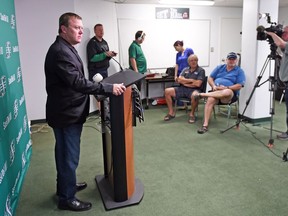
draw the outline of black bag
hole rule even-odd
[[[175,73],[175,67],[168,67],[166,71],[166,73],[168,76],[169,77],[174,77]]]

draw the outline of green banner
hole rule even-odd
[[[32,142],[30,137],[30,133],[27,114],[26,110],[25,99],[22,80],[22,73],[20,63],[18,41],[17,37],[14,1],[0,0],[0,28],[1,32],[0,41],[0,215],[9,216],[15,215],[16,209],[25,175],[29,166],[31,153],[32,153]]]

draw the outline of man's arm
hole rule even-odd
[[[240,84],[235,84],[231,86],[228,86],[225,88],[230,89],[233,91],[237,91],[241,89],[242,87],[242,85]]]
[[[138,69],[137,64],[135,58],[130,58],[130,62],[132,67],[135,72],[138,72]]]
[[[91,39],[88,43],[86,49],[87,51],[88,61],[93,62],[98,62],[104,60],[106,58],[106,54],[103,52],[97,49],[100,49],[95,40]]]
[[[183,85],[184,86],[193,88],[191,87],[199,87],[201,86],[203,81],[202,80],[190,79],[192,78],[188,79],[187,79],[183,76],[179,76],[177,81],[179,81],[177,82]]]
[[[274,41],[277,46],[283,49],[284,47],[285,49],[286,42],[280,37],[273,32],[266,32],[266,34],[270,35]]]
[[[242,85],[240,84],[236,84],[229,86],[216,86],[214,82],[214,79],[211,77],[209,77],[208,80],[208,82],[211,87],[213,91],[227,89],[231,89],[232,91],[236,91],[241,89],[242,87]]]
[[[175,65],[175,71],[174,78],[176,81],[178,70],[178,64]]]
[[[103,52],[104,53],[94,54],[93,57],[89,60],[92,62],[99,62],[104,60],[105,58],[106,60],[106,56],[107,57],[105,53]]]
[[[208,83],[211,87],[213,91],[216,91],[217,89],[217,87],[214,82],[214,77],[213,79],[210,75],[208,78]]]

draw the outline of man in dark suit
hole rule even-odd
[[[46,56],[45,63],[46,89],[47,93],[46,112],[46,118],[48,123],[53,129],[56,141],[55,148],[55,157],[57,173],[57,194],[59,198],[58,209],[77,211],[82,211],[89,210],[92,206],[90,202],[85,202],[78,200],[75,196],[76,192],[87,187],[87,183],[76,184],[76,169],[79,163],[80,147],[80,139],[83,125],[89,113],[89,94],[108,94],[121,95],[125,90],[124,84],[110,84],[94,83],[84,78],[83,64],[74,46],[82,41],[83,29],[82,19],[79,15],[72,13],[64,13],[59,19],[59,26],[58,35],[55,42],[51,45]]]

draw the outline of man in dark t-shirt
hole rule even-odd
[[[103,25],[101,24],[97,24],[94,26],[94,30],[95,36],[90,39],[87,45],[87,60],[88,64],[89,80],[93,81],[92,80],[93,76],[97,73],[101,74],[104,79],[108,76],[108,69],[110,65],[109,62],[111,58],[117,55],[118,54],[113,51],[109,51],[109,47],[107,42],[103,38],[104,32]]]
[[[178,87],[174,87],[166,88],[165,91],[165,98],[167,103],[168,109],[168,114],[164,117],[164,121],[168,121],[174,118],[175,116],[175,111],[173,108],[173,102],[172,98],[179,98],[183,97],[192,99],[191,100],[191,111],[189,115],[188,122],[189,123],[194,123],[195,121],[195,111],[198,105],[198,101],[194,99],[193,95],[198,94],[201,92],[202,82],[204,81],[205,77],[205,70],[201,67],[198,66],[198,57],[193,54],[188,57],[188,61],[189,67],[184,68],[180,74],[176,79],[176,81],[181,85]]]

